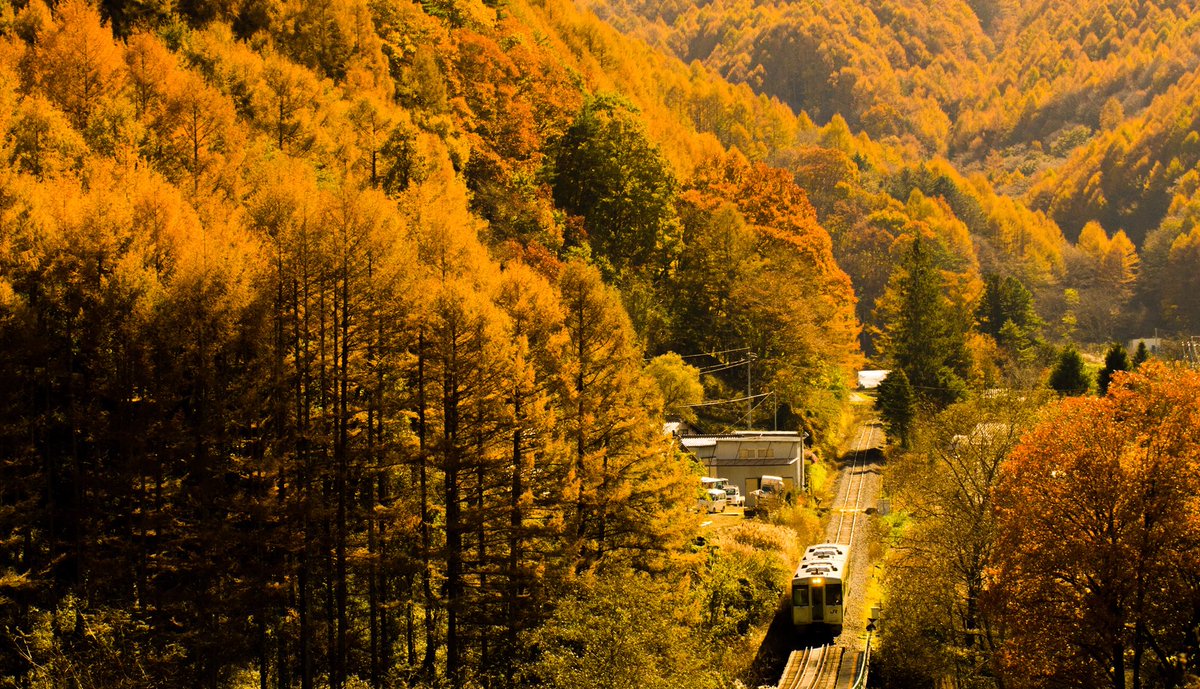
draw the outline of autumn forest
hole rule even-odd
[[[775,683],[755,658],[806,544],[819,542],[840,449],[864,413],[878,414],[890,435],[883,481],[894,510],[872,518],[889,621],[879,634],[877,684],[892,687],[1178,687],[1200,676],[1200,378],[1187,368],[1200,325],[1200,8],[1188,0],[664,0],[0,0],[0,688],[741,687]],[[768,515],[705,532],[694,503],[703,467],[662,430],[669,419],[715,434],[750,427],[808,434],[808,482]],[[866,368],[892,370],[865,412],[855,374]],[[1153,337],[1154,352],[1122,345]]]

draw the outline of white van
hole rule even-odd
[[[727,505],[733,507],[745,507],[745,499],[737,485],[727,485],[724,489],[726,493]]]
[[[711,488],[705,490],[703,496],[698,499],[697,504],[698,508],[707,513],[724,512],[727,504],[726,493],[721,489]]]

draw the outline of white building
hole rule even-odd
[[[785,486],[805,489],[804,444],[805,434],[779,431],[741,431],[728,435],[696,435],[680,437],[684,449],[696,456],[705,467],[708,476],[725,478],[741,489],[743,495],[748,495],[758,489],[762,475],[783,477]]]
[[[1137,350],[1139,344],[1145,344],[1148,353],[1153,356],[1158,356],[1162,348],[1162,339],[1157,337],[1151,338],[1141,338],[1130,340],[1128,343],[1127,350],[1131,357]]]
[[[886,378],[891,370],[864,370],[858,372],[858,384],[859,388],[866,390],[876,389]]]

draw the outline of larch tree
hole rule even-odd
[[[569,342],[567,353],[567,382],[563,397],[562,418],[575,461],[572,478],[575,505],[566,521],[576,570],[581,572],[618,563],[629,563],[648,569],[666,568],[686,531],[687,520],[682,513],[690,489],[687,472],[650,415],[656,394],[642,376],[632,331],[615,292],[603,284],[598,270],[579,262],[569,262],[558,279]]]
[[[505,492],[508,524],[499,530],[506,535],[501,583],[502,601],[501,613],[493,623],[499,630],[494,671],[508,688],[519,680],[518,669],[530,659],[526,636],[548,615],[548,591],[558,589],[560,579],[570,566],[562,558],[567,499],[567,477],[572,468],[568,447],[557,424],[559,418],[558,397],[564,388],[562,363],[568,344],[562,308],[550,282],[522,264],[514,263],[505,268],[496,301],[508,316],[509,335],[514,344],[514,374],[510,396],[512,419],[511,449],[506,458],[510,480]]]
[[[47,31],[31,57],[37,64],[37,80],[47,96],[57,102],[80,132],[87,132],[93,116],[105,99],[113,97],[123,84],[124,74],[120,50],[114,41],[111,30],[102,23],[98,11],[85,0],[70,0],[56,6],[54,27]]]
[[[188,72],[180,75],[168,88],[163,122],[168,128],[162,133],[168,158],[166,165],[177,164],[185,168],[191,177],[193,194],[200,190],[200,180],[212,168],[218,166],[221,157],[228,149],[237,147],[235,121],[232,104],[219,92],[193,73]]]
[[[70,124],[65,116],[49,100],[36,96],[27,96],[20,101],[12,115],[13,119],[9,131],[10,143],[9,154],[12,164],[19,170],[40,178],[65,174],[79,170],[87,147],[83,139]]]
[[[294,154],[304,153],[312,143],[311,133],[307,131],[306,122],[318,89],[312,74],[292,63],[285,58],[271,54],[266,60],[262,71],[260,88],[256,94],[259,110],[258,117],[263,127],[268,131],[279,150]]]
[[[439,496],[444,506],[445,545],[440,557],[444,560],[446,621],[446,676],[452,686],[464,686],[466,666],[477,666],[479,660],[469,653],[483,639],[470,633],[468,601],[477,600],[480,588],[480,544],[473,540],[476,524],[486,529],[491,516],[473,491],[487,492],[499,466],[497,451],[507,445],[503,436],[511,432],[506,392],[511,388],[512,366],[502,315],[464,280],[438,278],[426,288],[429,298],[424,354],[429,404],[427,419],[430,451],[443,479]]]

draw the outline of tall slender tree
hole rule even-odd
[[[899,264],[876,310],[884,324],[876,343],[894,369],[903,370],[920,403],[942,406],[961,397],[965,391],[964,375],[966,363],[965,340],[965,325],[946,295],[945,282],[938,266],[935,243],[917,234],[902,251]]]

